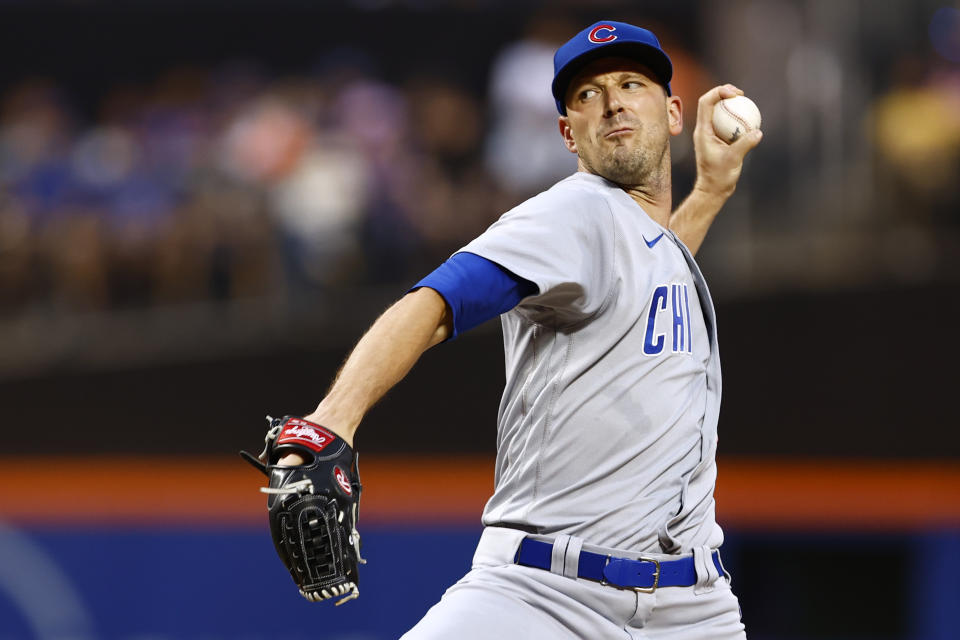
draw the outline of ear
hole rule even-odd
[[[681,133],[683,128],[682,103],[679,97],[674,95],[667,98],[667,103],[669,130],[671,135],[675,136]]]
[[[559,129],[565,145],[570,152],[574,153],[578,153],[577,146],[573,136],[569,120],[566,116],[559,116],[558,123]]]

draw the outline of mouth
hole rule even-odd
[[[613,138],[621,137],[633,133],[634,129],[630,127],[620,127],[618,128],[606,133],[603,137],[608,139]]]

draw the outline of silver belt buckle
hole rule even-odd
[[[655,565],[654,580],[652,587],[649,588],[637,587],[632,588],[635,592],[651,594],[655,592],[658,586],[661,569],[660,563],[658,560],[651,558],[645,558],[641,556],[638,561],[645,562],[651,562]]]
[[[650,562],[655,565],[654,580],[652,587],[628,587],[612,584],[605,579],[601,581],[601,585],[612,586],[618,588],[634,590],[634,592],[641,593],[651,594],[655,592],[658,586],[661,569],[660,562],[653,558],[648,558],[641,556],[636,561],[643,562]],[[605,566],[609,563],[612,555],[607,554]]]

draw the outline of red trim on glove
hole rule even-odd
[[[336,439],[336,436],[319,425],[302,419],[292,418],[287,421],[277,440],[277,445],[290,444],[297,444],[305,447],[316,453],[320,452]]]

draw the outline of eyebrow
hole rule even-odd
[[[571,83],[571,87],[577,88],[585,84],[590,84],[595,82],[596,75],[607,75],[616,74],[613,79],[616,81],[621,81],[631,76],[639,76],[649,80],[652,80],[647,74],[639,70],[623,70],[625,71],[613,72],[606,72],[592,76],[582,78]]]

